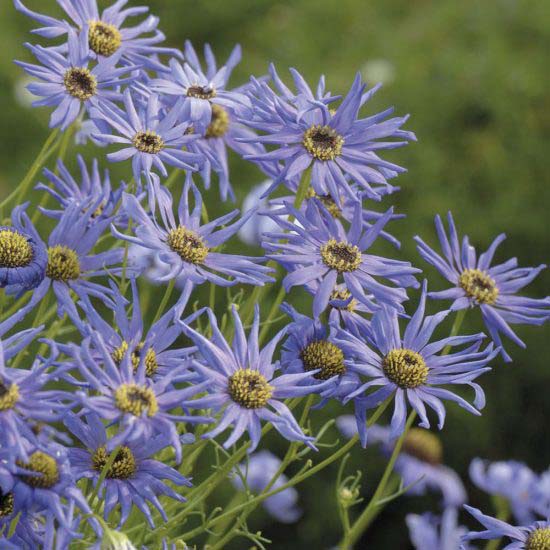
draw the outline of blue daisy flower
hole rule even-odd
[[[166,268],[158,277],[159,282],[166,281],[176,278],[180,283],[189,282],[199,284],[208,281],[221,286],[229,286],[239,283],[262,285],[272,280],[268,275],[272,270],[264,265],[258,265],[266,259],[218,252],[214,250],[227,241],[245,223],[252,213],[246,214],[233,224],[229,224],[238,214],[238,209],[201,226],[202,197],[188,173],[178,208],[178,217],[174,218],[172,197],[168,191],[164,190],[157,195],[157,204],[161,220],[160,222],[149,216],[134,195],[123,194],[123,206],[128,216],[136,222],[133,229],[135,236],[126,235],[114,230],[115,235],[121,239],[151,250],[157,252],[160,260],[165,264]],[[190,211],[189,194],[190,190],[194,196],[194,208]],[[223,225],[223,229],[215,230]]]
[[[106,520],[114,508],[120,505],[121,510],[120,525],[125,523],[134,504],[144,514],[150,526],[155,528],[148,501],[158,510],[164,520],[168,520],[158,496],[167,496],[181,502],[186,500],[165,483],[164,479],[180,486],[191,486],[190,481],[174,469],[151,457],[166,447],[166,439],[161,435],[141,441],[119,443],[117,456],[107,474],[99,492],[99,497],[105,501],[104,516]],[[85,448],[73,447],[68,451],[72,472],[76,480],[83,478],[91,480],[94,486],[97,485],[100,475],[110,456],[107,450],[108,435],[100,418],[95,414],[87,414],[85,423],[75,415],[70,413],[63,421],[72,434],[82,442]]]
[[[211,408],[221,412],[217,426],[202,437],[213,438],[233,426],[232,433],[223,446],[229,449],[247,430],[251,441],[248,453],[255,450],[261,438],[261,421],[270,422],[283,437],[290,441],[300,441],[313,448],[314,437],[306,436],[283,400],[292,397],[297,397],[324,390],[330,380],[318,385],[313,382],[316,371],[275,376],[280,364],[272,361],[275,349],[285,332],[284,328],[261,351],[258,344],[259,322],[259,307],[256,306],[253,324],[247,340],[237,309],[233,306],[232,310],[235,334],[232,344],[228,343],[220,331],[212,311],[207,309],[212,333],[211,338],[207,338],[187,325],[183,325],[186,333],[194,342],[200,353],[192,363],[194,369],[204,378],[208,394],[193,401],[192,406],[199,408]]]
[[[153,68],[160,68],[164,67],[152,56],[165,53],[182,58],[182,53],[178,49],[160,47],[155,45],[165,40],[164,34],[156,28],[160,18],[150,15],[138,25],[126,27],[124,25],[127,18],[145,14],[149,9],[144,6],[121,9],[126,5],[128,0],[118,0],[100,14],[96,0],[58,0],[58,3],[74,24],[74,28],[65,20],[60,20],[53,17],[37,13],[29,9],[19,0],[14,0],[15,8],[25,15],[39,23],[42,27],[32,30],[33,33],[49,38],[54,38],[64,35],[72,29],[81,33],[82,39],[86,41],[94,55],[101,58],[110,57],[117,54],[130,63],[146,63]]]
[[[232,478],[233,485],[240,491],[248,490],[257,494],[261,493],[278,473],[281,465],[281,460],[269,451],[263,450],[249,456],[247,462],[242,464],[236,469]],[[298,491],[292,486],[263,500],[262,505],[271,516],[281,523],[295,523],[303,513],[297,505],[298,497]],[[289,479],[282,473],[271,486],[271,490],[276,490],[287,483]]]
[[[458,524],[458,514],[457,509],[453,507],[449,507],[444,510],[442,516],[438,517],[428,513],[422,515],[414,514],[407,514],[406,521],[409,531],[411,541],[416,550],[456,550],[460,548],[463,550],[468,550],[472,547],[468,545],[461,545],[461,539],[467,532],[466,528]]]
[[[526,525],[518,526],[514,526],[506,522],[484,514],[480,510],[464,504],[464,507],[473,517],[485,527],[485,531],[469,532],[461,539],[465,542],[472,540],[497,540],[503,538],[507,539],[506,550],[544,550],[550,547],[550,521],[537,521]]]
[[[206,389],[207,383],[198,384],[182,389],[175,389],[173,384],[187,367],[175,368],[160,379],[154,381],[146,376],[146,362],[144,356],[140,362],[136,372],[130,356],[127,352],[120,361],[115,361],[99,333],[94,333],[84,340],[80,347],[73,344],[67,346],[68,352],[87,385],[88,392],[79,391],[77,397],[85,411],[95,412],[102,418],[119,425],[120,432],[109,440],[106,447],[109,452],[121,444],[132,444],[161,434],[167,443],[173,446],[178,464],[181,460],[181,440],[177,430],[177,423],[182,422],[197,423],[212,422],[209,417],[170,413],[179,407],[186,411],[193,402],[188,399]]]
[[[459,310],[479,306],[485,325],[496,345],[500,347],[502,356],[509,363],[511,358],[503,347],[501,334],[520,346],[525,347],[524,343],[511,329],[510,324],[542,325],[550,318],[550,296],[540,299],[518,296],[518,292],[535,279],[546,266],[542,264],[535,268],[517,268],[517,259],[513,258],[503,263],[491,266],[497,248],[505,238],[504,234],[499,235],[487,250],[477,257],[475,248],[469,244],[468,237],[464,237],[461,246],[451,212],[448,213],[449,239],[446,233],[441,218],[436,216],[435,221],[436,229],[443,253],[443,257],[430,247],[419,237],[415,237],[420,255],[438,270],[454,286],[448,290],[430,293],[430,298],[454,300],[450,310]]]
[[[91,170],[89,170],[82,156],[77,154],[77,160],[80,172],[80,178],[75,179],[60,159],[57,164],[57,174],[45,168],[44,175],[50,185],[42,183],[38,184],[35,189],[47,192],[58,202],[61,208],[56,210],[40,207],[41,212],[55,219],[59,219],[68,206],[74,203],[84,210],[92,204],[99,203],[91,218],[90,223],[108,218],[117,219],[117,212],[122,193],[127,186],[123,183],[116,189],[112,189],[108,170],[105,170],[102,178],[97,159],[92,160]]]
[[[281,232],[266,234],[263,246],[269,252],[277,252],[267,256],[277,261],[289,272],[282,281],[287,292],[291,287],[318,281],[319,285],[313,304],[314,317],[318,317],[325,309],[337,284],[343,281],[353,297],[370,309],[378,309],[382,303],[403,312],[402,302],[408,299],[404,287],[419,286],[413,275],[420,271],[407,262],[389,259],[364,253],[369,249],[393,214],[391,208],[369,229],[364,232],[361,215],[361,205],[357,203],[353,221],[347,233],[339,220],[335,220],[321,204],[311,202],[304,213],[289,206],[288,210],[295,218],[295,223],[275,214],[268,213],[280,226]],[[399,286],[392,287],[379,283],[374,277],[382,277]]]
[[[420,427],[429,428],[430,424],[427,416],[426,405],[437,413],[440,430],[444,424],[445,410],[442,400],[454,401],[471,413],[478,415],[486,402],[482,388],[474,380],[490,368],[486,366],[498,353],[491,344],[480,350],[484,334],[475,334],[467,336],[451,336],[432,342],[430,340],[436,328],[448,315],[449,311],[440,312],[432,316],[424,317],[427,287],[424,281],[420,303],[415,313],[409,321],[402,338],[400,331],[397,312],[390,308],[383,308],[373,316],[370,333],[364,339],[339,329],[333,342],[343,350],[348,362],[356,364],[369,379],[356,390],[347,396],[347,400],[361,398],[361,408],[369,409],[377,406],[390,396],[394,395],[394,411],[391,423],[391,439],[399,436],[405,428],[408,402],[420,417]],[[475,393],[474,406],[453,391],[440,386],[452,386],[465,385],[471,387]],[[367,441],[362,415],[357,415],[361,441]],[[438,354],[447,346],[454,347],[468,345],[459,351],[443,355]],[[374,345],[369,343],[368,338],[374,339]]]
[[[30,83],[27,87],[32,94],[43,98],[34,102],[32,106],[56,106],[50,118],[50,127],[60,127],[63,131],[78,118],[83,106],[89,112],[91,108],[103,105],[121,97],[116,88],[130,79],[120,77],[130,71],[132,67],[116,67],[119,55],[101,61],[91,68],[90,63],[90,54],[86,37],[83,32],[80,37],[71,29],[68,36],[68,52],[67,56],[55,49],[28,44],[26,45],[42,65],[38,65],[16,61],[28,74],[42,81]]]
[[[365,92],[365,85],[358,74],[349,92],[334,112],[328,104],[337,98],[317,99],[297,71],[291,71],[299,93],[293,95],[290,91],[279,96],[264,82],[253,79],[249,87],[253,116],[241,119],[243,123],[265,133],[254,140],[279,147],[267,153],[245,157],[255,161],[284,161],[284,168],[273,184],[272,189],[283,181],[300,177],[310,166],[312,185],[318,195],[331,195],[336,201],[340,201],[340,195],[349,189],[347,175],[372,198],[379,199],[380,195],[372,184],[387,185],[387,180],[404,171],[400,166],[381,159],[377,154],[378,150],[400,147],[415,139],[414,133],[400,129],[408,117],[386,118],[391,114],[392,108],[364,119],[357,118],[360,108],[372,97],[378,87]],[[388,141],[396,138],[400,141]]]
[[[130,90],[126,89],[123,95],[124,111],[113,104],[108,105],[104,104],[91,111],[91,116],[101,127],[101,133],[93,134],[94,139],[105,144],[116,143],[126,145],[123,149],[107,155],[108,160],[115,162],[123,161],[132,158],[133,177],[136,183],[140,182],[142,172],[149,173],[154,166],[165,178],[167,174],[165,163],[181,169],[196,171],[204,161],[201,155],[181,149],[186,145],[198,137],[188,132],[189,122],[180,122],[179,117],[182,105],[180,100],[168,113],[162,112],[158,96],[154,94],[150,95],[144,108],[138,105],[137,110]],[[113,128],[115,134],[108,134],[103,128],[106,123]]]

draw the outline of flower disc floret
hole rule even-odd
[[[115,402],[117,407],[123,412],[131,414],[135,416],[141,416],[145,411],[148,417],[153,417],[158,411],[158,404],[153,390],[145,386],[134,384],[123,384],[115,391]]]
[[[88,37],[88,41],[90,49],[97,54],[108,57],[115,53],[120,48],[122,41],[121,33],[118,28],[111,24],[100,21],[90,21],[89,24]]]
[[[136,133],[132,140],[133,146],[141,152],[151,154],[158,154],[164,147],[164,142],[161,136],[154,131],[150,130],[145,131],[140,131]]]
[[[21,468],[40,475],[24,474],[19,474],[19,477],[23,482],[32,487],[46,489],[53,487],[59,481],[60,477],[57,461],[51,456],[41,451],[35,451],[29,458],[29,462],[24,462],[18,459],[17,465]]]
[[[426,383],[429,370],[422,356],[418,353],[412,350],[406,349],[394,349],[389,351],[382,361],[383,370],[389,380],[398,386],[403,389],[414,389]]]
[[[158,368],[158,364],[155,350],[153,348],[149,347],[145,353],[145,374],[150,377],[157,373]],[[111,355],[114,362],[118,365],[120,365],[129,348],[128,343],[124,340],[120,346],[113,351]],[[140,342],[136,346],[131,355],[131,360],[134,372],[137,372],[144,346],[144,342]]]
[[[493,278],[491,277],[485,272],[478,269],[465,269],[459,277],[459,284],[469,297],[473,298],[478,303],[491,305],[495,304],[499,294],[499,291]]]
[[[340,242],[335,239],[330,239],[327,243],[321,246],[320,252],[322,260],[329,268],[334,269],[341,273],[355,271],[361,263],[361,252],[357,246],[341,241]]]
[[[57,245],[48,248],[48,261],[46,269],[46,276],[53,280],[64,281],[75,280],[79,278],[81,273],[79,258],[75,250],[63,245]]]
[[[526,542],[525,546],[526,550],[550,550],[550,526],[545,528],[539,528],[534,530],[529,536]]]
[[[262,374],[255,370],[249,369],[240,369],[228,378],[228,392],[232,400],[243,407],[249,409],[256,409],[264,407],[272,395],[273,388],[269,384],[267,380]]]
[[[326,340],[318,340],[310,343],[301,351],[300,356],[305,370],[310,371],[320,369],[320,371],[313,376],[317,379],[327,380],[335,376],[345,374],[346,370],[344,362],[344,355],[341,349],[334,344]]]
[[[106,477],[110,479],[128,479],[136,472],[137,468],[135,457],[130,449],[126,446],[122,446],[118,451],[116,456],[112,464],[106,473]],[[100,446],[95,452],[92,457],[93,468],[98,472],[102,472],[103,469],[107,464],[111,456],[107,451],[105,446]]]
[[[64,86],[70,95],[82,101],[86,101],[95,95],[97,90],[97,79],[89,70],[83,67],[70,67],[65,73],[63,79]]]
[[[419,459],[424,462],[434,465],[441,464],[443,456],[443,449],[439,438],[434,434],[428,430],[420,428],[411,428],[405,438],[402,449],[405,453]]]
[[[173,229],[168,233],[167,242],[171,249],[179,255],[182,260],[198,265],[202,264],[208,255],[209,249],[205,245],[202,239],[197,233],[182,226],[178,226],[177,228]]]
[[[6,267],[11,268],[24,267],[30,264],[34,256],[33,250],[26,237],[15,230],[7,229],[0,230],[0,267]]]
[[[5,518],[11,516],[14,510],[14,498],[13,493],[8,493],[4,494],[0,489],[0,519]]]
[[[212,98],[216,97],[216,91],[213,87],[209,87],[203,86],[197,84],[188,87],[187,92],[187,96],[199,99],[208,100],[212,99]]]
[[[219,105],[215,104],[211,105],[212,110],[211,121],[207,128],[205,135],[206,138],[218,138],[223,137],[226,133],[229,127],[229,115],[225,109]]]
[[[304,132],[302,143],[306,150],[316,159],[323,161],[333,160],[337,157],[341,155],[344,138],[340,135],[331,127],[327,125],[313,125]]]
[[[8,386],[4,385],[4,383],[0,380],[0,412],[10,409],[13,409],[15,405],[19,399],[19,388],[17,384],[13,383]]]

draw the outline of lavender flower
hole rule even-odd
[[[191,486],[189,480],[167,465],[150,458],[166,446],[166,439],[161,435],[142,441],[130,443],[120,442],[115,460],[107,473],[98,495],[105,501],[104,516],[106,520],[112,510],[120,504],[121,509],[120,526],[125,523],[134,504],[143,512],[150,526],[154,529],[154,522],[148,505],[148,501],[157,509],[166,522],[167,517],[158,496],[167,496],[183,503],[185,499],[162,481],[167,480],[181,486]],[[83,478],[91,480],[95,486],[98,482],[101,473],[110,457],[107,447],[108,438],[104,425],[96,414],[87,414],[85,423],[75,415],[70,413],[63,421],[72,434],[80,440],[85,448],[74,447],[68,450],[68,454],[75,480]]]
[[[499,353],[491,344],[481,351],[480,347],[485,335],[452,336],[430,343],[433,332],[450,312],[444,311],[424,318],[427,286],[424,281],[420,303],[417,310],[410,320],[402,338],[400,332],[397,313],[394,309],[383,308],[373,316],[370,336],[374,339],[374,346],[368,345],[368,339],[363,339],[340,329],[333,342],[343,350],[350,363],[354,363],[370,379],[348,396],[346,400],[361,397],[361,408],[369,409],[377,406],[390,396],[394,396],[394,411],[391,423],[391,438],[399,436],[404,430],[407,413],[407,400],[421,420],[420,427],[429,428],[430,424],[426,411],[426,405],[437,413],[439,429],[443,427],[445,416],[445,409],[441,400],[454,401],[471,413],[479,415],[485,403],[484,391],[474,380],[489,369],[486,365]],[[457,394],[441,386],[467,385],[475,391],[474,406]],[[445,355],[437,355],[447,346],[458,346],[467,345],[465,349]],[[366,441],[363,417],[359,414],[357,418],[362,441]]]
[[[204,380],[209,394],[193,401],[192,406],[199,408],[212,408],[216,411],[221,411],[221,417],[216,427],[203,437],[214,438],[232,425],[233,430],[223,447],[230,448],[247,430],[251,441],[248,452],[254,451],[260,441],[262,420],[271,423],[276,430],[289,441],[299,441],[313,448],[313,437],[306,436],[283,400],[290,397],[296,397],[322,390],[323,386],[312,383],[316,371],[274,376],[280,365],[272,360],[275,349],[285,332],[284,328],[260,351],[258,343],[259,321],[259,309],[256,305],[254,320],[248,339],[246,339],[243,326],[235,307],[233,305],[233,318],[235,334],[232,344],[228,344],[219,329],[214,314],[207,309],[212,333],[212,338],[207,338],[189,326],[184,325],[185,332],[193,341],[201,354],[191,363]]]
[[[217,252],[213,250],[235,234],[250,216],[251,212],[232,224],[227,226],[239,212],[236,210],[201,226],[202,197],[188,174],[179,205],[177,221],[172,210],[172,197],[166,190],[158,195],[157,200],[161,223],[148,215],[135,197],[127,194],[123,194],[123,208],[136,224],[134,228],[135,236],[130,236],[114,231],[115,235],[119,238],[159,253],[159,258],[167,267],[164,273],[158,277],[157,281],[166,281],[177,277],[181,284],[188,281],[194,284],[200,284],[207,281],[223,286],[230,286],[240,282],[255,285],[261,285],[272,280],[267,274],[271,271],[267,266],[257,265],[265,259]],[[194,209],[190,211],[189,196],[191,190],[195,199]],[[221,225],[227,225],[222,229],[214,230]]]
[[[408,298],[403,287],[418,286],[413,274],[419,272],[407,262],[388,259],[366,253],[392,215],[392,208],[367,231],[363,231],[360,204],[356,204],[356,214],[347,233],[342,224],[331,216],[326,209],[317,203],[309,203],[304,213],[289,207],[289,211],[297,221],[291,222],[273,214],[269,214],[280,226],[281,232],[267,234],[263,246],[270,252],[278,252],[267,256],[282,264],[289,273],[282,281],[287,291],[293,286],[306,284],[316,281],[320,282],[313,304],[314,317],[319,316],[325,309],[336,286],[342,278],[353,298],[371,309],[377,309],[384,304],[403,312],[402,302]],[[378,282],[374,277],[382,277],[400,286],[396,288],[384,285]]]
[[[448,290],[430,293],[430,298],[454,300],[450,310],[459,310],[479,306],[483,320],[495,344],[500,347],[503,358],[508,362],[512,360],[503,347],[501,334],[524,348],[524,342],[514,333],[509,324],[520,324],[541,325],[550,318],[550,296],[543,299],[528,298],[516,295],[520,290],[532,281],[546,266],[542,264],[535,268],[518,268],[516,257],[501,264],[491,266],[496,249],[505,238],[504,234],[499,235],[487,250],[477,258],[475,248],[469,244],[468,237],[464,236],[461,247],[452,215],[448,212],[449,235],[448,239],[440,216],[436,216],[435,221],[436,229],[444,257],[433,250],[419,236],[415,237],[421,256],[438,270],[454,286]]]
[[[274,182],[272,189],[283,181],[299,178],[310,166],[313,189],[319,195],[330,195],[339,203],[341,193],[351,190],[345,176],[351,177],[371,198],[378,199],[380,195],[372,184],[387,185],[387,179],[394,177],[405,169],[383,160],[375,152],[381,149],[390,149],[406,145],[408,140],[415,139],[414,133],[399,129],[409,117],[402,117],[384,120],[392,112],[392,108],[363,120],[358,118],[359,109],[373,96],[378,86],[366,92],[359,73],[349,92],[335,111],[331,112],[328,104],[335,98],[324,98],[324,80],[320,86],[316,99],[302,77],[296,70],[291,71],[298,94],[292,94],[277,77],[276,84],[285,91],[279,96],[264,82],[252,79],[250,90],[253,118],[241,122],[266,133],[254,139],[258,142],[274,145],[280,147],[268,153],[244,157],[256,161],[284,161],[284,168]],[[397,138],[402,141],[376,141],[382,138]]]
[[[430,514],[416,515],[418,514],[407,514],[406,521],[412,543],[417,550],[456,550],[460,548],[467,550],[471,547],[468,545],[461,546],[461,539],[467,532],[467,528],[457,525],[458,514],[456,508],[450,507],[445,509],[441,517],[437,517]]]

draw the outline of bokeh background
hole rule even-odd
[[[399,114],[412,113],[407,128],[415,131],[419,142],[385,156],[409,168],[398,180],[403,191],[389,199],[408,219],[394,223],[391,230],[404,242],[401,252],[382,246],[380,252],[408,259],[424,269],[433,289],[445,287],[439,276],[420,261],[411,239],[417,233],[434,244],[433,215],[451,210],[462,233],[469,234],[473,243],[484,248],[503,230],[509,236],[498,255],[501,260],[517,255],[522,265],[535,265],[550,261],[548,149],[550,134],[550,97],[548,90],[550,38],[550,12],[545,0],[461,0],[370,0],[284,0],[147,0],[152,12],[158,14],[169,46],[182,47],[186,38],[199,47],[208,41],[223,60],[237,41],[243,46],[243,61],[234,74],[232,85],[244,84],[250,74],[263,75],[272,60],[283,75],[288,67],[297,67],[312,84],[323,73],[333,93],[344,93],[358,70],[371,85],[380,81],[386,84],[364,111],[370,113],[393,104]],[[441,435],[447,464],[456,469],[467,483],[471,503],[491,511],[489,500],[467,482],[467,468],[472,457],[523,460],[538,472],[549,466],[550,442],[548,434],[550,367],[550,328],[522,327],[517,330],[528,346],[526,350],[509,345],[515,363],[508,365],[496,360],[493,372],[481,379],[489,401],[480,419],[450,405],[447,423]],[[28,33],[34,24],[15,11],[9,0],[0,1],[0,192],[4,197],[22,177],[48,134],[48,111],[30,108],[22,72],[11,60],[30,58],[22,43],[42,40]],[[299,487],[303,519],[295,526],[280,526],[259,511],[250,528],[260,527],[277,549],[328,548],[337,542],[340,533],[335,504],[335,470],[328,470]],[[438,497],[404,498],[390,505],[361,542],[358,548],[410,548],[403,516],[410,511],[438,510]],[[349,468],[364,470],[363,491],[366,497],[376,485],[383,464],[376,450],[355,450]],[[263,176],[257,169],[234,158],[232,179],[240,201]],[[548,295],[550,275],[545,273],[527,290],[532,297]],[[54,0],[25,0],[29,7],[43,12],[60,13]],[[332,406],[315,416],[316,425],[342,413],[341,407]],[[230,207],[218,203],[216,191],[206,194],[213,213]],[[475,312],[465,322],[471,331],[481,328]],[[116,166],[112,173],[128,179],[129,166]],[[227,486],[208,503],[212,507],[226,498]],[[284,453],[280,439],[274,438],[268,442],[273,450]],[[85,154],[103,156],[104,150],[87,149]],[[248,548],[243,539],[230,548]]]

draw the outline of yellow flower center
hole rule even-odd
[[[402,449],[403,452],[415,457],[424,462],[434,465],[441,464],[443,456],[443,449],[440,440],[434,433],[422,428],[411,428],[405,438]]]
[[[526,542],[525,546],[526,550],[550,550],[550,527],[536,529],[530,534]]]
[[[145,375],[151,377],[158,371],[158,365],[155,350],[151,347],[147,349],[145,356]],[[113,351],[111,355],[114,362],[119,366],[128,350],[128,343],[124,340],[120,346]],[[131,359],[133,367],[134,373],[137,372],[141,357],[144,343],[139,342],[137,345],[131,355]]]
[[[0,489],[0,519],[9,517],[13,513],[14,507],[14,498],[13,493],[8,493],[4,494]]]
[[[209,250],[205,245],[201,237],[195,232],[180,225],[177,228],[170,231],[167,237],[167,242],[171,249],[179,255],[181,259],[187,262],[199,265],[203,263],[208,254]]]
[[[114,461],[107,472],[106,477],[110,479],[128,479],[136,472],[137,468],[136,462],[133,453],[127,446],[122,446],[118,451]],[[106,465],[112,453],[107,453],[105,446],[100,446],[95,452],[92,457],[93,468],[100,473]]]
[[[229,115],[226,110],[222,107],[216,104],[212,104],[212,114],[211,121],[206,131],[205,136],[207,138],[216,138],[223,137],[227,131],[229,127]]]
[[[331,215],[332,217],[336,219],[341,217],[342,213],[341,209],[330,195],[318,195],[312,187],[310,187],[307,194],[307,198],[317,198],[323,205]]]
[[[264,407],[271,396],[273,389],[263,375],[256,371],[251,369],[239,369],[229,378],[228,385],[228,392],[232,400],[247,409],[255,409]]]
[[[160,152],[164,147],[164,142],[162,138],[156,132],[151,130],[141,131],[137,132],[133,138],[132,142],[135,148],[141,152],[152,154],[156,154]]]
[[[214,98],[216,95],[216,89],[198,85],[193,85],[187,88],[187,96],[190,97],[207,100]]]
[[[334,344],[325,340],[319,340],[309,343],[300,353],[300,357],[304,366],[304,370],[309,371],[320,369],[320,371],[314,375],[315,379],[326,380],[334,376],[343,374],[347,371],[344,362],[344,355],[341,349]]]
[[[499,295],[499,291],[494,280],[485,272],[478,269],[465,269],[459,277],[459,285],[466,293],[470,297],[480,304],[487,304],[491,305],[495,303]]]
[[[398,386],[403,389],[412,389],[425,384],[427,379],[429,370],[422,356],[417,352],[407,349],[392,349],[384,358],[382,362],[382,366],[387,378]]]
[[[356,299],[352,298],[350,301],[351,295],[349,289],[334,289],[331,294],[329,300],[331,301],[336,300],[341,301],[345,301],[349,300],[347,305],[339,307],[333,306],[340,310],[344,309],[348,311],[353,312],[357,306],[358,303]]]
[[[90,49],[96,53],[96,54],[108,57],[115,53],[121,45],[122,39],[121,34],[118,28],[111,24],[105,23],[101,21],[89,21],[88,41]]]
[[[326,266],[339,272],[351,272],[356,270],[361,263],[361,253],[359,249],[356,245],[352,245],[346,242],[339,242],[334,239],[330,239],[327,243],[321,246],[320,251],[321,257]]]
[[[0,267],[15,268],[20,267],[24,267],[30,264],[34,256],[33,250],[26,237],[15,230],[9,229],[2,229],[0,232]]]
[[[0,412],[10,409],[13,409],[15,405],[19,399],[19,389],[17,384],[13,383],[9,386],[5,386],[3,382],[0,379]]]
[[[344,138],[337,133],[333,128],[327,125],[314,125],[304,132],[302,143],[305,148],[315,159],[323,161],[333,160],[337,157],[341,155],[342,147],[344,143]]]
[[[115,402],[118,408],[123,412],[131,414],[135,416],[141,416],[145,411],[148,417],[153,417],[158,411],[158,404],[154,392],[148,387],[135,384],[123,384],[115,391]]]
[[[88,69],[79,67],[70,67],[65,73],[63,79],[64,86],[70,95],[82,101],[86,101],[96,94],[97,86],[97,82],[96,78]]]
[[[25,483],[31,487],[47,489],[53,487],[59,480],[60,476],[56,460],[51,456],[40,451],[36,451],[29,457],[29,461],[25,464],[22,460],[17,460],[17,465],[26,470],[40,474],[41,475],[19,474],[19,478]]]
[[[48,261],[46,269],[46,276],[54,280],[65,281],[78,279],[81,273],[78,255],[75,250],[63,245],[55,245],[55,246],[48,248]]]

